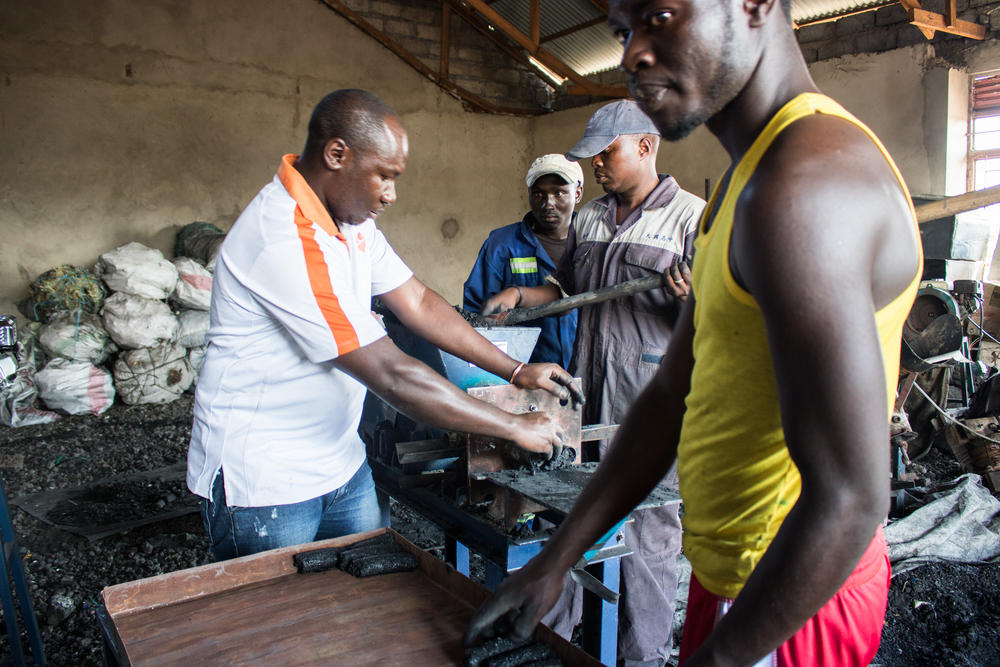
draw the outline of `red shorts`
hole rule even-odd
[[[864,667],[869,665],[879,646],[887,603],[890,575],[890,567],[884,533],[880,527],[854,570],[839,590],[796,634],[757,664],[778,667]],[[719,597],[707,591],[692,574],[679,661],[681,666],[704,641],[732,603],[731,599]]]

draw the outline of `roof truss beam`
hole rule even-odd
[[[582,76],[542,46],[540,36],[536,39],[534,24],[536,15],[535,8],[541,5],[533,0],[532,10],[532,36],[526,35],[489,6],[487,0],[466,0],[464,1],[497,29],[511,39],[540,63],[562,77],[575,84],[568,89],[571,94],[584,94],[599,97],[627,97],[627,90],[619,86],[607,86],[593,82]]]
[[[448,78],[446,72],[448,68],[448,58],[444,51],[442,52],[441,73],[436,72],[404,47],[338,0],[319,0],[325,5],[377,41],[400,58],[407,64],[451,95],[460,100],[471,110],[499,114],[506,114],[520,116],[533,116],[542,114],[544,110],[508,107],[497,105],[456,84]],[[443,16],[442,28],[444,33],[444,24],[448,19]],[[442,34],[442,48],[446,41]]]
[[[957,18],[957,0],[945,0],[945,13],[943,14],[928,11],[921,8],[919,0],[901,0],[901,4],[906,8],[910,19],[910,23],[915,26],[929,39],[933,38],[936,32],[942,32],[978,40],[984,40],[986,31],[985,26]]]

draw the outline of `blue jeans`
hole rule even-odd
[[[236,507],[226,505],[222,470],[214,477],[210,499],[202,499],[201,510],[203,521],[211,541],[211,551],[217,561],[254,554],[262,551],[347,535],[388,526],[388,513],[380,507],[369,464],[365,461],[352,478],[343,486],[322,496],[298,503],[258,507]]]

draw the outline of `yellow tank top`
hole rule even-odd
[[[766,150],[781,131],[795,120],[818,112],[844,118],[861,128],[881,150],[906,193],[905,182],[883,146],[871,131],[829,97],[809,92],[792,99],[772,118],[733,171],[729,185],[717,209],[713,205],[720,193],[716,191],[705,211],[717,210],[708,231],[703,217],[692,270],[695,299],[693,352],[696,359],[678,451],[680,490],[684,503],[684,549],[700,582],[713,594],[735,598],[797,499],[800,489],[800,476],[787,451],[782,430],[778,393],[762,314],[753,296],[738,285],[729,269],[729,249],[735,203]],[[902,326],[914,300],[920,276],[919,271],[907,289],[875,314],[885,368],[888,421],[894,399],[898,376]]]

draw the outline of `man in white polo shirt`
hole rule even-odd
[[[407,135],[394,111],[375,96],[360,90],[338,90],[324,98],[314,110],[303,156],[285,155],[273,181],[262,189],[233,226],[219,252],[214,279],[206,358],[197,389],[187,477],[189,489],[203,498],[202,512],[214,556],[219,560],[385,526],[357,429],[367,388],[416,420],[452,430],[485,434],[511,440],[528,451],[550,453],[560,442],[558,427],[543,413],[512,415],[470,397],[422,363],[398,350],[370,313],[371,296],[376,295],[413,331],[441,348],[525,388],[545,388],[564,400],[581,399],[567,372],[555,364],[518,364],[473,330],[445,300],[416,279],[376,227],[373,219],[396,199],[395,180],[404,170],[408,151]]]

